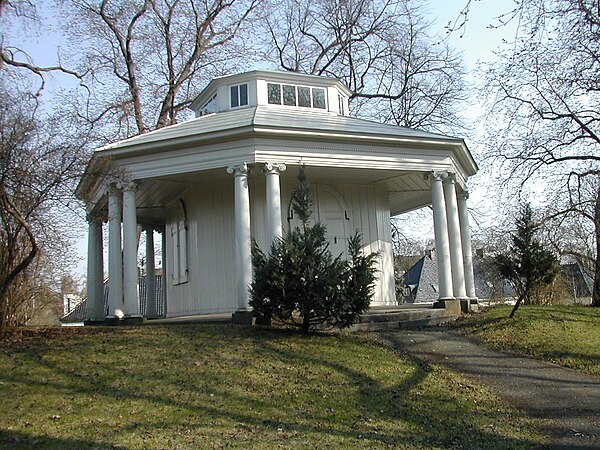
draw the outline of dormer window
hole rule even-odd
[[[269,104],[309,108],[326,109],[326,97],[324,88],[316,88],[274,83],[267,83],[268,101]]]
[[[248,105],[248,87],[247,82],[243,84],[235,85],[230,86],[230,107],[235,108]]]
[[[340,115],[344,116],[346,115],[345,106],[346,102],[346,98],[340,94],[338,94],[339,112]]]
[[[214,113],[217,111],[217,93],[215,93],[197,112],[197,116],[201,116],[209,114]]]

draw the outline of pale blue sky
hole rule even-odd
[[[511,10],[514,5],[513,0],[472,0],[467,22],[464,28],[446,37],[452,46],[462,52],[468,75],[466,81],[472,85],[476,82],[475,72],[478,62],[488,62],[494,58],[493,53],[501,44],[503,38],[511,39],[512,28],[506,27],[492,30],[489,25],[497,22],[497,17]],[[27,50],[37,65],[51,65],[56,64],[60,48],[68,44],[63,41],[59,32],[51,26],[56,22],[53,18],[54,11],[48,8],[49,1],[36,2],[46,26],[41,30],[24,29],[14,22],[5,28],[0,20],[0,26],[9,32],[5,42],[17,43]],[[432,21],[432,32],[444,36],[446,23],[456,21],[468,0],[430,0],[424,9]],[[59,75],[49,76],[47,94],[66,85],[75,86],[76,82],[73,78]],[[488,195],[485,180],[474,179],[471,205],[477,205]],[[82,237],[77,246],[81,259],[75,270],[78,276],[85,274],[85,260],[87,235]],[[481,113],[481,109],[475,101],[466,112],[470,119],[476,120]],[[471,149],[476,153],[476,142],[468,142]],[[419,235],[423,234],[422,223],[418,228]]]

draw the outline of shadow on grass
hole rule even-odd
[[[238,424],[275,435],[282,429],[305,435],[327,435],[343,438],[346,443],[354,439],[389,445],[411,445],[417,442],[430,446],[474,448],[533,448],[538,443],[527,440],[508,438],[495,432],[493,428],[479,429],[472,425],[472,409],[461,406],[451,396],[452,386],[448,387],[449,397],[438,398],[434,393],[423,395],[426,379],[432,375],[431,366],[413,360],[413,371],[408,375],[398,374],[398,382],[390,386],[383,386],[379,380],[342,362],[300,349],[284,348],[285,341],[290,338],[304,340],[308,343],[316,339],[328,339],[321,336],[301,336],[289,331],[275,331],[219,325],[171,325],[153,330],[153,334],[142,333],[143,341],[133,330],[101,336],[102,344],[94,349],[100,352],[118,351],[118,346],[130,346],[133,351],[153,353],[152,336],[167,332],[172,337],[163,368],[144,367],[136,358],[111,364],[94,362],[94,356],[83,352],[73,355],[73,361],[54,362],[45,356],[49,346],[31,346],[19,356],[29,359],[27,363],[56,375],[54,380],[44,376],[16,377],[4,371],[0,376],[2,382],[27,387],[40,387],[49,392],[51,388],[66,398],[80,394],[91,397],[101,397],[109,400],[146,402],[157,411],[185,411],[192,416],[201,415],[215,421]],[[277,395],[269,396],[269,392],[255,392],[251,383],[243,375],[255,362],[247,360],[249,354],[257,360],[272,361],[294,368],[304,365],[320,367],[334,372],[346,381],[337,389],[347,389],[358,409],[367,417],[383,421],[393,420],[406,422],[409,431],[385,432],[370,426],[358,417],[338,419],[324,409],[320,412],[311,411],[311,417],[302,417],[293,409],[299,407],[279,402]],[[39,447],[56,446],[62,448],[77,448],[95,443],[50,437],[33,438],[42,440]],[[160,428],[177,433],[186,421],[167,414],[162,420],[156,419]],[[512,420],[501,412],[487,412],[489,420],[496,423]],[[216,359],[216,371],[202,371],[203,357]],[[154,421],[138,420],[137,429],[156,427]],[[20,435],[6,432],[0,435],[0,444]],[[237,377],[240,389],[231,389],[230,371]],[[198,362],[183,350],[197,352]],[[447,408],[442,411],[432,411],[431,404]],[[238,345],[240,351],[231,356],[231,347]],[[103,372],[106,376],[93,376],[94,372]],[[74,341],[75,347],[82,349],[81,343]],[[299,405],[310,410],[311,405]],[[186,363],[181,367],[183,357]]]
[[[7,449],[23,448],[40,449],[54,449],[61,450],[66,448],[81,449],[119,449],[124,447],[108,445],[89,440],[69,439],[68,437],[60,438],[31,434],[20,431],[0,430],[0,449],[6,448]]]
[[[513,323],[517,320],[545,320],[575,322],[598,324],[600,325],[600,308],[595,308],[587,306],[575,305],[562,306],[558,305],[522,305],[517,311],[513,319],[508,318],[513,306],[499,305],[490,309],[466,318],[467,319],[457,321],[457,326],[482,325],[505,321],[509,324]]]
[[[458,321],[447,328],[469,337],[477,342],[507,351],[514,354],[526,355],[547,360],[597,376],[600,375],[600,348],[597,344],[600,340],[600,310],[584,306],[523,305],[513,320],[507,317],[510,308],[504,307]],[[523,340],[515,336],[524,336]]]

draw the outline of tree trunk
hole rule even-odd
[[[598,188],[595,203],[594,218],[595,240],[596,247],[594,281],[591,306],[600,307],[600,180],[598,183]]]
[[[509,316],[509,318],[513,318],[514,315],[518,309],[522,302],[525,296],[524,295],[520,295],[517,300]]]
[[[305,305],[303,308],[302,315],[303,315],[302,319],[301,330],[304,333],[309,333],[310,329],[311,319],[311,314],[309,308]]]

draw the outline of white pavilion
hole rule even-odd
[[[326,225],[331,253],[345,255],[347,238],[360,230],[365,251],[379,251],[377,285],[372,305],[396,306],[390,216],[433,205],[440,302],[452,310],[476,300],[467,209],[467,180],[478,168],[463,139],[349,117],[348,112],[349,89],[336,79],[285,72],[258,70],[214,79],[190,105],[197,118],[108,145],[95,151],[76,193],[85,202],[89,223],[87,321],[141,320],[138,284],[138,229],[145,230],[147,273],[154,273],[154,231],[162,233],[164,310],[167,317],[220,313],[236,313],[243,317],[249,316],[249,286],[252,279],[251,238],[266,250],[271,242],[296,223],[290,206],[291,192],[297,184],[298,169],[304,165],[314,199],[314,218]],[[103,299],[104,265],[102,234],[103,223],[108,223],[108,308]],[[148,319],[156,316],[154,282],[146,287]]]

